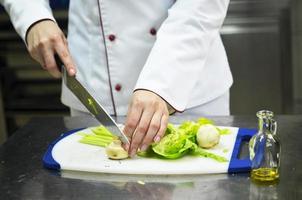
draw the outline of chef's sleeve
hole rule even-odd
[[[227,10],[229,4],[229,0],[177,0],[175,4],[168,10],[168,16],[159,29],[157,33],[157,38],[144,66],[140,74],[134,90],[142,89],[151,91],[160,96],[177,111],[183,111],[186,107],[190,98],[190,94],[194,88],[198,78],[198,74],[202,73],[208,53],[212,43],[217,36],[225,18]]]
[[[8,13],[15,28],[17,32],[22,38],[25,41],[26,34],[28,29],[35,23],[44,19],[49,19],[55,21],[48,0],[0,0],[0,2]]]

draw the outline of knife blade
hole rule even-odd
[[[127,137],[119,128],[116,123],[112,118],[101,105],[89,92],[76,78],[76,76],[69,76],[65,68],[66,67],[62,67],[62,72],[63,80],[66,85],[73,93],[82,103],[95,118],[113,134],[119,137],[120,140],[125,144],[129,144],[129,141]]]

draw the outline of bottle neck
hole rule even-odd
[[[267,134],[271,134],[272,128],[272,124],[270,119],[266,118],[259,118],[258,125],[259,127],[258,128],[260,133]]]

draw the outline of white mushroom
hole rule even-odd
[[[128,158],[128,152],[121,146],[122,144],[120,140],[115,140],[109,144],[106,148],[106,153],[108,157],[108,158],[116,160],[124,159]]]
[[[199,129],[197,134],[196,137],[198,145],[203,148],[211,148],[218,144],[220,139],[220,135],[219,132],[215,126],[210,124],[205,124],[207,125],[202,125]]]

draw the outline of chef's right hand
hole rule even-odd
[[[76,68],[74,63],[72,59],[68,48],[67,41],[63,33],[56,23],[50,20],[43,20],[33,25],[28,32],[26,38],[28,51],[33,59],[40,63],[42,67],[48,71],[51,75],[57,78],[61,76],[59,69],[62,66],[57,66],[54,55],[57,54],[60,58],[66,68],[67,71],[70,76],[74,76],[76,72]]]

